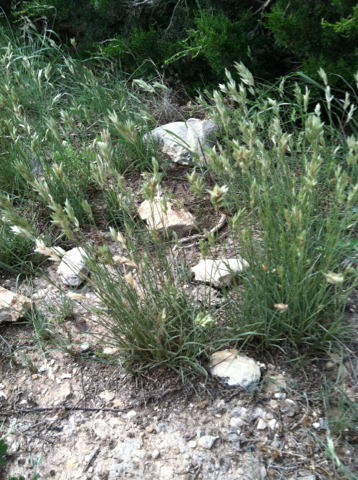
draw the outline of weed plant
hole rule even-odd
[[[228,82],[212,95],[213,117],[223,128],[223,140],[217,147],[206,151],[209,167],[219,182],[227,184],[223,192],[232,211],[234,204],[236,212],[231,221],[232,233],[239,245],[238,253],[251,265],[241,279],[241,288],[237,290],[238,302],[230,302],[226,314],[227,321],[239,332],[250,332],[267,347],[284,339],[295,345],[321,346],[342,333],[342,317],[346,296],[356,282],[356,270],[351,262],[346,262],[344,247],[356,233],[358,185],[349,185],[358,157],[358,142],[354,135],[346,135],[343,126],[357,127],[353,118],[354,106],[348,99],[341,112],[341,121],[336,123],[332,114],[333,99],[324,71],[320,72],[325,83],[326,103],[316,105],[312,111],[309,107],[310,90],[303,93],[297,85],[293,101],[283,97],[283,88],[281,99],[269,98],[266,91],[257,86],[250,72],[241,64],[236,64],[237,70],[241,77],[241,84],[237,85],[228,71],[227,76]],[[330,121],[326,126],[321,113],[324,109]],[[340,150],[345,160],[338,160],[337,155]],[[337,146],[338,137],[341,144]]]
[[[12,232],[9,224],[5,221],[0,219],[0,268],[15,273],[29,273],[33,272],[37,265],[43,262],[43,258],[40,254],[34,253],[34,242],[30,239],[17,236]]]
[[[0,188],[5,193],[18,193],[47,207],[48,199],[40,195],[33,195],[35,181],[48,186],[48,192],[56,203],[63,205],[67,198],[70,203],[81,226],[89,220],[81,204],[85,201],[93,202],[95,195],[99,196],[99,205],[105,204],[110,219],[114,205],[111,196],[96,189],[92,181],[91,166],[95,161],[97,153],[93,147],[103,127],[108,127],[112,135],[113,163],[113,175],[135,168],[144,169],[150,167],[152,155],[156,153],[156,145],[148,141],[144,143],[143,134],[149,128],[140,96],[132,94],[122,73],[114,70],[109,74],[105,61],[98,58],[96,66],[74,60],[49,37],[55,35],[52,31],[37,32],[30,21],[24,18],[23,36],[17,36],[11,31],[0,25],[0,47],[1,57],[0,80],[0,136],[2,161],[7,167],[0,170]],[[116,110],[115,122],[108,122],[108,111]],[[132,132],[129,137],[123,134],[122,124]],[[102,216],[104,210],[100,207],[96,215]]]
[[[194,368],[201,369],[199,359],[221,345],[242,340],[269,346],[288,343],[292,346],[322,347],[343,333],[342,318],[345,299],[355,284],[356,272],[353,262],[347,261],[346,247],[356,230],[358,185],[352,185],[358,157],[358,143],[354,135],[346,135],[347,129],[355,129],[354,106],[348,94],[344,106],[333,97],[324,72],[320,71],[327,100],[316,105],[310,104],[310,89],[302,93],[299,85],[286,94],[282,81],[272,99],[269,89],[256,84],[250,72],[241,64],[236,67],[242,81],[238,86],[228,71],[226,83],[210,97],[211,106],[203,102],[222,129],[222,141],[203,153],[193,138],[191,148],[196,157],[207,157],[200,170],[188,177],[193,192],[202,195],[205,177],[210,176],[218,182],[210,192],[212,204],[217,211],[226,208],[229,214],[232,239],[249,266],[241,275],[240,282],[221,309],[219,323],[211,310],[200,310],[182,291],[190,278],[188,266],[176,259],[170,238],[149,231],[137,219],[134,204],[135,193],[127,186],[124,176],[128,163],[145,170],[142,196],[152,202],[161,201],[165,212],[167,199],[160,196],[161,175],[158,161],[148,165],[153,149],[150,139],[144,143],[142,134],[148,127],[147,120],[139,121],[141,104],[122,82],[115,83],[104,70],[93,72],[88,67],[69,58],[47,37],[35,37],[43,43],[32,42],[32,59],[18,56],[23,46],[9,44],[2,57],[4,85],[0,97],[3,107],[1,125],[11,139],[11,162],[21,175],[22,187],[27,196],[41,201],[51,214],[53,224],[69,239],[85,249],[91,274],[87,281],[102,303],[96,314],[105,334],[101,340],[118,346],[125,364],[157,365],[164,363],[181,371]],[[47,248],[35,227],[20,219],[11,203],[2,195],[1,206],[14,232],[37,242],[37,250],[51,256],[54,251]],[[120,254],[114,255],[104,240],[93,245],[81,231],[82,223],[90,223],[94,232],[99,229],[96,208],[112,222],[111,234]],[[209,243],[201,242],[202,256],[215,255],[219,244],[213,235],[206,235]],[[36,115],[36,106],[25,96],[26,82],[41,106],[42,117]],[[94,205],[88,193],[88,185],[101,192],[103,201]],[[163,87],[138,80],[137,84],[149,94]],[[35,158],[41,170],[35,174],[28,158]],[[47,62],[46,55],[56,60],[56,64]],[[114,92],[122,92],[116,100]],[[340,122],[335,121],[340,110]],[[80,294],[77,300],[85,302]]]

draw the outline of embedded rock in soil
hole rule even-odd
[[[107,390],[102,392],[99,395],[100,398],[107,403],[111,402],[115,397],[115,395],[114,393]]]
[[[14,322],[23,317],[27,310],[31,308],[31,300],[28,298],[22,295],[14,293],[0,286],[0,324],[4,322]]]
[[[200,285],[190,292],[191,299],[196,303],[199,302],[203,304],[210,304],[211,306],[220,305],[225,301],[225,297],[220,297],[217,290],[216,290],[210,286],[206,285]]]
[[[253,359],[239,355],[237,349],[231,349],[229,350],[221,351],[214,353],[211,357],[210,367],[212,375],[220,378],[229,386],[235,387],[239,386],[247,390],[250,390],[256,386],[260,379],[261,374],[260,369],[256,362]]]
[[[84,280],[83,276],[88,275],[88,270],[85,265],[85,259],[87,256],[83,248],[77,247],[70,250],[64,255],[57,271],[58,274],[63,284],[73,286],[79,286]]]
[[[189,235],[192,231],[197,230],[194,222],[194,218],[190,213],[183,209],[173,211],[171,202],[167,202],[167,211],[165,214],[161,201],[155,199],[152,203],[146,200],[139,207],[138,212],[142,220],[146,220],[150,228],[154,229],[158,232],[162,232],[165,230],[170,236],[174,231],[179,238]]]
[[[185,122],[173,122],[156,128],[151,132],[151,136],[159,142],[160,147],[163,153],[167,154],[173,162],[185,164],[192,160],[192,155],[189,150],[193,149],[193,141],[198,144],[200,157],[202,154],[202,148],[211,145],[216,132],[218,131],[218,126],[209,120],[202,121],[192,117]]]
[[[201,437],[198,442],[200,447],[204,448],[205,449],[211,449],[218,437],[216,437],[208,435],[205,435]]]
[[[211,260],[207,259],[200,261],[201,262],[191,269],[195,276],[195,280],[205,283],[211,284],[215,286],[222,286],[226,284],[230,284],[233,276],[241,271],[249,265],[243,258],[239,258],[235,259]]]
[[[265,384],[263,390],[263,392],[269,396],[273,396],[275,393],[279,393],[283,390],[287,388],[286,380],[284,376],[281,374],[277,374],[275,375],[266,375],[265,378]]]

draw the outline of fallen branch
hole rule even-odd
[[[97,411],[112,412],[116,413],[120,412],[124,412],[133,408],[133,405],[123,408],[125,409],[118,409],[104,408],[96,407],[98,408],[82,407],[42,407],[30,409],[20,409],[3,412],[1,412],[1,415],[18,415],[31,413],[51,411],[55,412],[66,411]]]
[[[30,413],[43,412],[50,411],[54,412],[69,411],[95,411],[119,413],[120,412],[125,412],[131,409],[145,405],[150,401],[157,401],[161,399],[169,393],[170,393],[182,390],[182,387],[176,387],[174,388],[170,388],[161,393],[157,395],[154,394],[142,401],[138,404],[134,405],[130,405],[121,409],[108,408],[94,407],[54,407],[41,407],[30,409],[20,409],[3,412],[2,411],[0,415],[18,415]]]
[[[199,234],[195,234],[195,235],[188,237],[182,239],[178,241],[179,247],[183,244],[201,239],[203,239],[208,238],[204,235]],[[220,230],[221,230],[224,225],[226,224],[227,218],[225,214],[222,214],[222,215],[217,225],[210,230],[209,234],[215,233]],[[173,249],[173,251],[175,251],[177,247],[177,245],[175,245]]]

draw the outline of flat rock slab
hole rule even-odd
[[[180,239],[188,235],[193,231],[196,231],[197,229],[194,223],[194,217],[190,213],[183,209],[173,210],[171,202],[167,202],[167,211],[165,214],[161,201],[155,199],[152,203],[146,200],[139,207],[138,212],[142,220],[146,220],[149,227],[159,232],[166,230],[170,236],[174,231]]]
[[[27,310],[31,308],[31,300],[28,298],[22,295],[14,293],[0,286],[0,324],[4,322],[14,322],[23,317]]]
[[[255,360],[244,356],[238,355],[238,351],[235,349],[229,349],[231,350],[218,351],[211,356],[210,369],[212,375],[219,378],[227,385],[231,387],[241,387],[247,390],[252,390],[259,382],[261,375],[260,369]]]
[[[70,250],[64,255],[57,271],[58,274],[62,283],[66,285],[75,286],[79,286],[84,280],[84,276],[88,275],[88,270],[85,264],[85,260],[87,256],[83,248],[77,247]]]
[[[170,156],[171,160],[176,163],[188,164],[189,161],[192,161],[192,156],[189,150],[193,147],[190,144],[193,137],[198,140],[201,147],[207,147],[213,143],[209,141],[214,139],[215,133],[219,130],[217,125],[215,125],[211,120],[200,120],[192,117],[185,122],[174,122],[158,127],[151,132],[151,136],[159,141],[162,152]]]
[[[209,260],[209,259],[202,260],[201,262],[191,269],[195,276],[195,280],[204,283],[212,284],[214,286],[223,286],[231,283],[232,277],[239,273],[243,270],[248,267],[248,263],[243,258],[237,258],[235,259]]]

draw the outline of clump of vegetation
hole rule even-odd
[[[235,61],[245,63],[257,78],[261,78],[274,83],[278,77],[299,69],[317,81],[317,70],[321,67],[331,74],[339,73],[350,82],[355,71],[357,29],[356,0],[278,0],[266,3],[259,0],[228,1],[208,0],[169,1],[159,0],[146,2],[109,0],[79,0],[75,3],[70,0],[49,0],[45,2],[30,1],[13,4],[12,10],[7,10],[8,19],[21,24],[25,17],[30,17],[38,31],[53,29],[57,34],[60,41],[67,44],[73,55],[83,59],[92,54],[95,60],[100,52],[125,71],[136,76],[154,77],[159,70],[174,82],[181,81],[191,94],[203,86],[212,87],[221,82],[225,67],[232,69]],[[345,82],[336,74],[334,81],[342,87]]]
[[[357,180],[358,141],[355,137],[346,135],[344,127],[349,123],[355,129],[356,123],[353,117],[354,103],[347,103],[345,110],[341,109],[340,130],[331,112],[340,108],[340,102],[332,97],[325,72],[320,71],[325,83],[327,101],[310,109],[310,89],[303,92],[297,84],[293,98],[285,98],[282,82],[280,97],[270,98],[270,92],[257,86],[250,72],[241,64],[236,64],[237,69],[242,79],[238,87],[228,71],[228,81],[211,98],[215,105],[213,115],[223,128],[223,143],[206,152],[210,168],[219,181],[228,185],[227,198],[231,208],[237,210],[231,221],[234,236],[238,239],[240,253],[249,264],[248,274],[242,277],[243,292],[237,292],[242,300],[225,312],[240,332],[251,332],[253,337],[258,336],[266,346],[285,338],[296,344],[320,345],[330,340],[341,331],[341,324],[346,295],[355,283],[356,269],[351,262],[345,262],[348,251],[339,247],[355,236],[357,221],[356,203],[358,195],[358,184],[350,186],[348,178]],[[341,156],[337,158],[336,137],[340,139]],[[323,116],[324,110],[330,120],[326,126]]]
[[[24,273],[24,267],[39,263],[40,252],[60,262],[64,247],[77,245],[84,248],[89,275],[85,280],[98,302],[95,308],[79,290],[61,292],[62,305],[53,319],[32,310],[30,314],[37,342],[43,350],[46,342],[72,354],[78,354],[78,346],[64,324],[74,311],[74,302],[80,302],[100,327],[92,334],[100,343],[115,347],[119,363],[129,371],[139,371],[163,364],[184,376],[207,373],[203,365],[214,351],[229,347],[277,348],[316,352],[351,333],[343,320],[346,299],[357,283],[356,237],[358,216],[358,150],[356,109],[357,89],[348,84],[347,91],[335,90],[325,70],[320,68],[313,79],[300,72],[300,85],[285,77],[273,85],[260,84],[242,63],[235,63],[235,74],[225,70],[226,80],[212,93],[203,91],[196,105],[220,127],[219,142],[213,147],[205,150],[193,137],[189,146],[197,167],[188,173],[188,189],[202,201],[210,196],[212,212],[228,215],[230,229],[226,234],[234,247],[226,254],[244,259],[247,266],[235,279],[232,286],[222,289],[223,302],[218,310],[211,302],[211,288],[200,304],[185,287],[191,282],[190,264],[177,237],[159,233],[138,220],[137,197],[159,203],[165,213],[168,207],[163,187],[166,164],[149,133],[157,124],[147,106],[161,104],[161,92],[168,92],[163,82],[128,79],[121,70],[107,64],[111,48],[119,47],[124,58],[135,39],[144,43],[149,34],[137,29],[130,41],[119,39],[103,49],[108,59],[98,56],[95,63],[72,58],[45,30],[39,35],[37,26],[24,18],[24,37],[16,37],[0,26],[1,63],[0,76],[0,141],[7,168],[0,170],[0,208],[4,217],[0,222],[0,267]],[[222,13],[202,11],[187,39],[180,39],[182,49],[162,57],[169,65],[205,57],[213,70],[219,76],[241,51],[247,62],[254,62],[247,36]],[[200,239],[201,258],[221,258],[227,251],[220,235],[204,230]],[[347,16],[337,24],[332,16],[325,28],[352,36],[356,18]],[[342,429],[358,413],[351,403],[347,413],[331,424],[332,431]],[[266,21],[272,21],[278,36],[286,21],[278,25],[278,10],[288,4],[279,0]],[[130,175],[140,176],[140,189],[131,187]],[[228,40],[234,33],[238,42],[235,49]],[[290,37],[285,36],[280,45],[288,49]],[[158,39],[149,30],[153,49]],[[300,31],[298,18],[289,17]],[[336,463],[331,443],[327,448]],[[224,53],[216,54],[218,44]]]
[[[34,252],[34,242],[27,238],[20,237],[14,234],[10,226],[6,220],[0,219],[0,267],[11,272],[29,272],[33,271],[34,267],[41,263],[44,259],[39,255]]]

